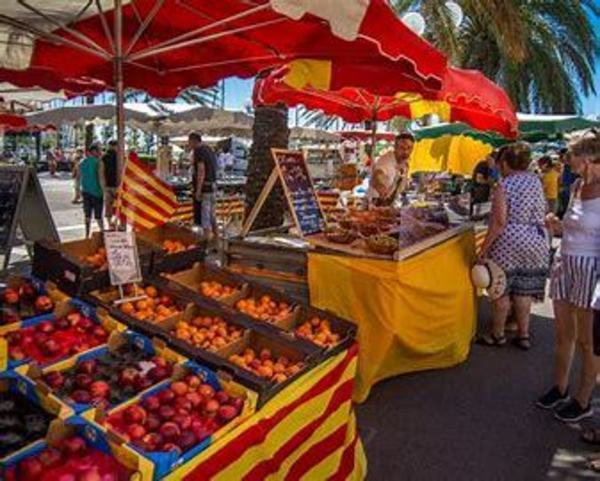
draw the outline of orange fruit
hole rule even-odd
[[[128,302],[121,304],[121,311],[126,314],[132,314],[135,310],[135,308],[133,304]]]
[[[158,292],[156,288],[153,286],[148,286],[145,288],[145,292],[147,296],[151,298],[155,298],[158,296]]]

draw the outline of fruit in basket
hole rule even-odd
[[[47,296],[43,295],[36,298],[34,304],[34,308],[36,313],[40,314],[52,312],[54,308],[54,304],[52,300]]]
[[[241,338],[244,332],[243,328],[235,325],[229,324],[223,319],[219,317],[200,316],[188,321],[178,321],[171,332],[176,337],[196,347],[212,351],[218,350]]]
[[[9,355],[11,359],[16,361],[29,358],[41,364],[53,362],[72,354],[86,350],[104,343],[108,335],[106,329],[77,312],[76,316],[69,314],[66,318],[49,320],[40,322],[35,325],[11,332],[6,335],[9,349]],[[70,318],[78,321],[76,323],[69,322]]]
[[[218,300],[226,298],[231,296],[239,292],[238,288],[228,285],[221,284],[220,282],[214,281],[204,281],[200,283],[200,292],[203,296]]]
[[[270,349],[262,349],[260,353],[251,348],[247,348],[240,354],[235,354],[229,357],[229,361],[242,368],[252,372],[258,376],[266,378],[274,382],[279,383],[284,381],[301,371],[304,366],[303,361],[294,362],[290,361],[287,357],[281,356],[277,358],[273,355]]]
[[[139,449],[151,452],[163,452],[174,450],[184,453],[241,414],[244,404],[243,398],[228,394],[217,396],[213,387],[198,381],[198,377],[193,374],[175,382],[161,391],[125,409],[113,411],[106,421],[108,427],[124,436]],[[142,406],[154,412],[145,416],[143,421],[138,420],[132,425],[130,412],[137,407],[143,410]],[[198,402],[192,403],[190,397],[198,398]],[[186,405],[190,408],[175,407]],[[218,389],[217,394],[224,392]],[[145,434],[141,435],[143,429]]]
[[[172,240],[166,239],[162,244],[163,250],[170,254],[182,252],[194,246],[187,246],[182,242],[178,240]]]
[[[277,302],[268,295],[263,295],[258,299],[252,298],[242,299],[235,304],[235,309],[256,319],[271,322],[275,322],[284,319],[291,314],[292,310],[291,306],[284,301]]]
[[[348,244],[352,242],[356,239],[356,235],[350,230],[342,228],[332,228],[325,231],[325,235],[326,239],[333,243],[344,244]]]
[[[330,322],[326,319],[321,319],[317,317],[314,317],[298,325],[294,331],[297,336],[305,338],[318,345],[324,347],[332,347],[339,343],[340,339],[340,335],[332,331]]]
[[[96,252],[90,255],[84,257],[84,261],[92,266],[96,269],[102,269],[106,268],[108,264],[107,261],[107,253],[105,247],[100,247]]]
[[[129,479],[132,473],[126,467],[122,465],[110,454],[88,445],[84,439],[78,436],[73,436],[61,440],[54,446],[48,447],[38,454],[27,457],[5,471],[6,481],[38,481],[42,479],[50,481],[115,481]]]
[[[64,371],[51,371],[44,373],[42,379],[58,397],[66,401],[71,401],[82,404],[92,404],[105,408],[122,403],[130,398],[169,377],[172,372],[172,365],[165,360],[142,350],[132,343],[126,343],[116,349],[103,353],[92,359],[81,361],[74,366]],[[150,373],[156,369],[160,370],[151,378]],[[160,359],[160,366],[157,365],[156,359]],[[137,422],[135,418],[132,423]]]
[[[143,290],[147,297],[137,301],[135,303],[127,302],[120,305],[121,312],[138,320],[156,323],[163,321],[182,312],[174,303],[170,296],[161,293],[153,286],[148,286]]]
[[[372,252],[383,255],[391,255],[398,250],[399,245],[398,240],[390,236],[384,235],[375,235],[368,237],[366,241],[368,249]]]
[[[6,288],[3,294],[3,302],[6,304],[11,305],[15,305],[19,303],[20,299],[19,294],[17,290],[10,288]]]

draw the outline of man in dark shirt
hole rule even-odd
[[[490,154],[483,160],[478,163],[473,171],[471,193],[471,212],[473,212],[473,207],[477,204],[485,203],[490,201],[491,189],[496,179],[495,170],[495,160],[494,156]]]
[[[104,216],[106,219],[110,228],[115,228],[114,217],[115,212],[114,207],[118,187],[117,158],[118,143],[114,139],[108,142],[108,147],[101,160],[101,176],[104,195]]]
[[[216,223],[214,210],[215,198],[217,162],[216,156],[214,152],[209,146],[202,142],[202,137],[198,132],[192,132],[188,138],[188,146],[190,151],[192,167],[192,188],[194,203],[194,224],[201,226],[208,238],[212,235],[216,235]]]

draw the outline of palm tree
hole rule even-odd
[[[288,115],[288,108],[281,104],[276,106],[265,106],[259,105],[255,107],[254,112],[253,139],[248,162],[246,192],[246,213],[250,211],[255,204],[274,166],[274,162],[271,153],[271,148],[287,148],[289,140]],[[282,226],[285,209],[285,200],[282,188],[278,183],[263,206],[253,226],[254,229]]]
[[[190,87],[181,92],[178,98],[179,99],[187,103],[194,104],[198,104],[213,108],[217,108],[221,107],[223,102],[222,95],[222,91],[220,85],[216,85],[212,87],[203,89],[198,87]]]
[[[445,0],[395,0],[394,5],[400,15],[412,10],[421,12],[428,23],[425,37],[446,53],[457,66],[479,70],[502,86],[508,93],[519,110],[546,113],[575,113],[581,110],[580,94],[586,96],[595,93],[594,80],[594,64],[600,52],[598,38],[594,30],[593,22],[600,16],[600,7],[595,0],[569,0],[553,1],[531,0],[456,0],[464,12],[464,20],[459,26],[455,26]]]

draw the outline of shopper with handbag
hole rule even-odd
[[[593,325],[595,293],[600,277],[600,131],[590,130],[571,143],[569,161],[572,171],[581,177],[574,183],[568,207],[561,223],[556,216],[549,214],[549,222],[555,230],[562,231],[561,246],[555,257],[552,270],[550,295],[553,300],[556,328],[555,347],[554,386],[536,402],[539,407],[555,410],[555,417],[566,422],[576,422],[593,415],[590,399],[595,386],[598,359],[594,357],[593,344]],[[580,382],[571,399],[569,391],[569,378],[576,346],[581,357]]]
[[[490,260],[505,272],[506,281],[504,292],[496,292],[491,296],[493,321],[491,332],[478,338],[477,343],[487,346],[504,346],[507,342],[505,332],[506,322],[512,305],[518,328],[517,336],[512,340],[516,346],[524,350],[531,348],[531,340],[529,330],[530,312],[532,300],[543,301],[549,264],[549,248],[547,232],[544,221],[546,210],[546,203],[540,178],[527,171],[531,161],[531,153],[528,147],[523,144],[514,144],[501,150],[498,155],[498,164],[503,177],[492,193],[492,205],[489,229],[478,260],[481,263]]]

